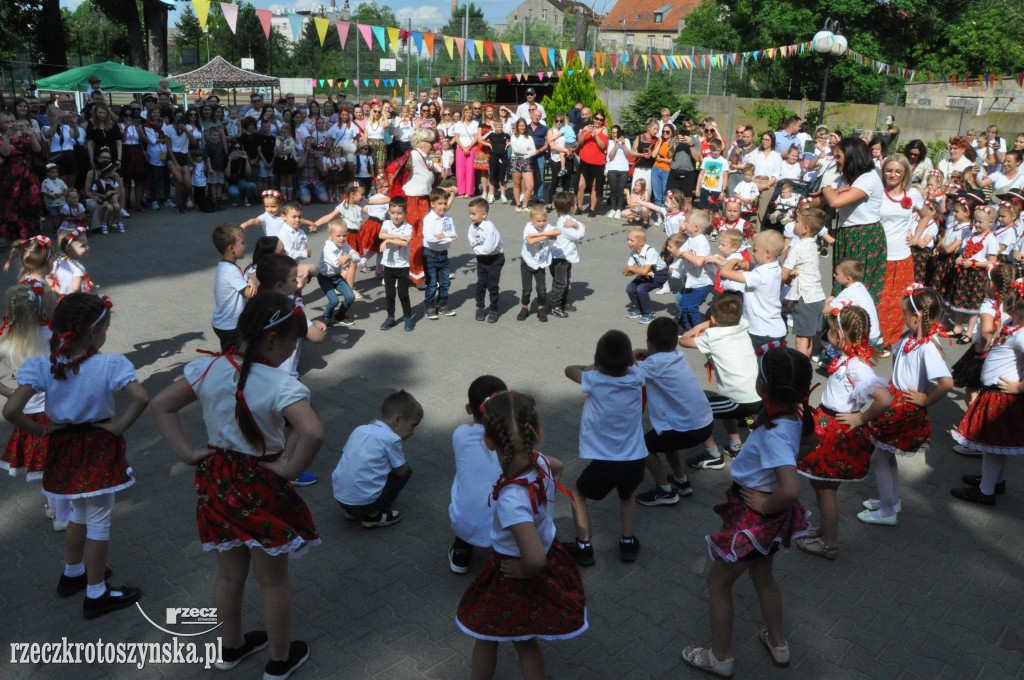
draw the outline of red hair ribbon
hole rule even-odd
[[[0,322],[0,336],[6,331],[9,326],[9,318],[6,314],[2,318],[2,322]]]
[[[1018,278],[1012,282],[1011,287],[1014,290],[1020,295],[1024,295],[1024,278]]]
[[[547,502],[547,497],[544,491],[543,479],[551,477],[537,462],[538,453],[534,451],[531,455],[533,460],[514,474],[508,479],[500,479],[494,484],[488,503],[489,507],[492,500],[497,500],[501,492],[506,486],[513,485],[527,487],[533,513],[536,514],[539,510],[539,506]],[[537,468],[537,478],[532,483],[519,477],[535,467]],[[552,479],[556,488],[572,497],[572,493],[566,488]]]
[[[928,172],[929,177],[930,176],[935,176],[942,177],[943,175],[942,171],[941,171],[937,169],[933,169]]]
[[[999,204],[1000,207],[1004,207],[1012,211],[1019,211],[1020,207],[1018,201],[1013,199],[1006,201],[1000,201]]]
[[[99,299],[103,302],[105,309],[112,309],[113,303],[110,297],[104,294],[98,294]]]
[[[833,302],[833,306],[831,310],[832,316],[838,317],[842,309],[849,306],[855,306],[852,301],[848,300],[839,300]]]
[[[959,196],[955,198],[955,202],[962,205],[966,208],[970,209],[970,204],[968,200],[963,197]]]
[[[304,306],[297,303],[291,312],[283,315],[280,310],[276,310],[263,329],[268,330],[276,326],[293,317],[304,316]]]
[[[803,205],[811,203],[814,199],[810,197],[804,197],[806,198],[802,198],[799,202],[798,205]]]
[[[918,291],[922,290],[926,287],[919,282],[915,282],[907,286],[902,296],[911,296]]]
[[[728,197],[724,199],[723,198],[722,203],[726,205],[731,204],[735,204],[742,205],[742,200],[736,197]]]

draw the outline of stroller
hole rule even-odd
[[[776,183],[774,191],[767,208],[763,228],[770,228],[785,233],[785,224],[791,221],[800,200],[808,196],[810,188],[800,180],[792,179],[785,179]],[[787,186],[792,188],[791,206],[780,204],[781,191]]]

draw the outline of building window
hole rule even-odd
[[[664,23],[665,16],[670,10],[674,6],[670,3],[661,6],[654,11],[654,23],[659,24]]]
[[[667,35],[663,37],[663,49],[667,50],[671,50],[673,42],[671,36]]]
[[[542,20],[546,22],[548,17],[548,11],[546,8],[542,9]]]
[[[625,39],[627,48],[632,49],[634,45],[635,36],[631,33],[627,33]]]
[[[514,15],[513,21],[518,21],[518,16],[519,15],[515,14]]]

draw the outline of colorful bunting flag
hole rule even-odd
[[[293,36],[293,41],[296,43],[299,39],[304,21],[304,17],[294,13],[289,13],[288,18]]]
[[[385,27],[375,26],[371,26],[372,32],[383,52],[387,52],[386,40],[386,36]]]
[[[328,19],[321,17],[314,17],[313,19],[321,47],[323,47],[324,43],[330,23]]]
[[[205,31],[207,21],[210,7],[210,0],[192,0],[195,13],[201,26],[201,29]]]
[[[255,9],[256,13],[259,20],[264,31],[266,39],[270,40],[270,35],[272,15],[272,11],[268,9]]]
[[[336,21],[336,24],[339,36],[340,43],[343,50],[345,49],[348,33],[349,26],[349,22]]]
[[[219,3],[223,15],[233,35],[236,33],[238,9],[238,5],[224,2]]]
[[[398,53],[400,46],[400,38],[401,32],[399,28],[387,27],[387,32],[391,45],[396,54]]]
[[[362,36],[367,45],[368,48],[372,50],[373,45],[372,42],[372,35],[371,26],[361,24],[357,24],[357,28]]]

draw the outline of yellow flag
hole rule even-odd
[[[648,67],[648,63],[649,57],[645,54],[641,55],[641,56],[644,63],[646,69]]]
[[[501,44],[502,50],[504,54],[506,62],[511,64],[510,49],[510,44],[503,42]]]
[[[323,47],[327,32],[331,22],[327,18],[319,17],[313,17],[313,19],[320,42],[321,47]]]
[[[397,54],[399,50],[400,28],[388,27],[387,30],[389,38],[393,48]]]
[[[474,41],[476,52],[476,56],[477,54],[482,62],[484,58],[484,47],[482,39],[474,39]]]
[[[453,52],[453,48],[454,38],[450,36],[443,35],[444,40],[447,51],[450,59],[454,59]]]
[[[210,7],[210,0],[192,0],[195,12],[200,23],[201,29],[205,31],[207,21]]]

